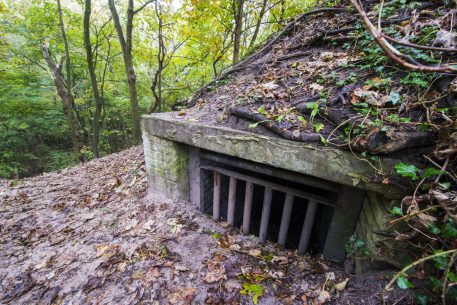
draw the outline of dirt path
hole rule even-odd
[[[341,268],[317,259],[295,257],[295,253],[279,250],[272,243],[259,247],[255,238],[241,236],[236,229],[229,229],[223,224],[216,224],[187,204],[166,204],[152,201],[148,195],[142,147],[135,148],[59,172],[21,180],[15,187],[11,181],[0,181],[0,304],[252,304],[255,292],[259,295],[258,304],[318,304],[319,298],[327,304],[381,304],[380,297],[385,280],[376,275],[358,278],[345,274]],[[398,300],[397,296],[387,301],[391,304]],[[346,285],[341,282],[349,279]],[[334,286],[341,288],[340,293]]]

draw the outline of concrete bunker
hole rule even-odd
[[[345,257],[345,245],[354,231],[365,240],[375,256],[383,257],[384,253],[377,253],[377,247],[382,240],[374,233],[385,224],[388,209],[402,196],[402,190],[383,184],[371,166],[350,153],[333,148],[301,143],[224,127],[206,125],[193,121],[187,121],[175,113],[162,113],[144,116],[142,123],[146,165],[151,191],[156,195],[176,201],[180,200],[192,202],[196,207],[216,220],[223,220],[242,229],[243,233],[257,235],[260,241],[270,240],[290,249],[298,249],[299,253],[322,253],[325,258],[342,262]],[[397,160],[383,159],[384,168],[391,168]]]

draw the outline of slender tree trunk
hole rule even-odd
[[[99,153],[98,146],[100,130],[100,118],[103,105],[103,101],[100,95],[97,78],[96,76],[91,43],[90,38],[90,27],[91,5],[91,0],[85,0],[84,27],[84,44],[86,52],[86,57],[93,93],[94,98],[95,102],[95,110],[93,119],[92,124],[92,148],[95,159],[99,157]]]
[[[73,109],[70,100],[71,92],[68,91],[66,86],[65,81],[62,75],[62,70],[63,62],[65,59],[65,55],[61,60],[59,64],[54,63],[51,58],[49,52],[49,47],[48,43],[42,43],[42,49],[43,57],[52,73],[54,81],[58,94],[61,99],[68,126],[70,130],[72,142],[73,152],[75,159],[80,161],[84,161],[83,157],[81,154],[81,150],[83,146],[81,141],[79,135]]]
[[[249,45],[248,49],[252,49],[254,46],[260,29],[261,23],[262,25],[262,20],[265,14],[268,1],[269,0],[263,0],[263,1],[260,13],[259,12],[259,17],[257,21],[255,29]]]
[[[126,32],[126,37],[124,35],[117,11],[113,0],[108,0],[109,7],[112,15],[114,24],[122,50],[125,69],[129,88],[131,112],[133,124],[133,132],[134,142],[137,143],[141,142],[140,117],[136,85],[136,77],[133,64],[132,49],[132,41],[133,19],[135,13],[133,7],[133,0],[128,1]]]
[[[159,42],[157,57],[158,67],[154,75],[152,83],[151,88],[155,101],[151,108],[149,112],[151,113],[155,111],[161,111],[162,105],[162,74],[164,67],[164,63],[166,54],[165,42],[163,36],[163,21],[161,17],[161,9],[160,4],[156,0],[155,5],[155,13],[158,20],[158,44]]]
[[[73,147],[75,158],[83,163],[84,159],[80,152],[84,144],[81,138],[82,136],[79,131],[76,121],[75,116],[76,107],[72,93],[73,83],[71,60],[68,41],[65,29],[65,25],[63,20],[63,16],[61,4],[60,0],[57,0],[58,15],[59,19],[61,33],[64,44],[65,55],[66,77],[66,83],[63,79],[60,66],[58,73],[62,79],[64,87],[66,88],[66,93],[64,98],[60,95],[64,104],[64,111],[66,112],[68,124],[71,131],[72,137]],[[50,68],[55,75],[55,69]],[[47,54],[49,57],[49,51],[47,48]]]
[[[244,0],[236,0],[237,2],[235,18],[235,27],[234,36],[233,57],[233,64],[236,64],[239,60],[240,55],[241,37],[242,33],[243,23]]]

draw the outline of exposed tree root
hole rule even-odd
[[[401,131],[387,132],[382,131],[378,128],[374,128],[364,137],[356,137],[351,143],[351,148],[356,151],[367,152],[374,154],[387,154],[410,148],[419,147],[428,147],[434,144],[436,136],[433,132],[403,132]],[[313,142],[319,142],[322,136],[317,133],[293,132],[281,128],[276,122],[268,119],[264,116],[258,113],[254,113],[248,109],[240,106],[235,106],[230,109],[231,114],[241,118],[257,122],[266,128],[286,139],[294,141]],[[351,125],[362,119],[354,111],[347,109],[337,109],[326,107],[320,107],[318,112],[320,116],[326,119],[335,125],[340,127],[347,124]],[[309,115],[313,109],[307,107],[308,103],[298,104],[296,108],[301,113]]]
[[[231,114],[241,118],[257,122],[261,125],[277,134],[286,139],[294,141],[307,142],[320,142],[321,137],[318,133],[296,132],[292,132],[286,129],[281,128],[275,121],[267,119],[267,118],[260,114],[251,112],[249,109],[239,106],[234,106],[230,108]]]

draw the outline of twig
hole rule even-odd
[[[451,257],[451,258],[445,271],[443,275],[442,284],[443,282],[443,288],[441,296],[442,304],[445,305],[446,305],[446,294],[448,289],[447,284],[448,286],[448,276],[451,268],[454,266],[455,260],[457,257],[457,252],[455,252]]]
[[[431,163],[437,167],[441,168],[441,166],[429,157],[425,155],[422,156],[426,159]],[[451,173],[446,170],[444,170],[448,177],[449,177],[455,182],[457,182],[457,180]]]
[[[407,271],[415,266],[420,264],[428,260],[433,259],[433,258],[442,256],[457,252],[457,249],[452,249],[454,250],[450,250],[437,253],[422,258],[413,262],[405,267],[399,272],[395,275],[385,288],[385,290],[390,290],[392,286],[399,277],[405,275]]]

